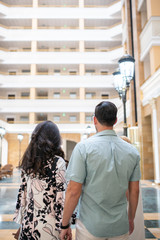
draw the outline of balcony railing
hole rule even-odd
[[[56,73],[52,72],[38,72],[34,75],[47,75],[62,76],[70,76],[74,75],[78,76],[79,74],[79,72],[73,73],[65,72],[61,72],[57,75]],[[14,75],[22,75],[20,76],[27,75],[31,75],[31,73],[29,72],[12,72],[14,73],[4,72],[0,71],[0,74],[3,75],[9,75],[7,76]],[[104,72],[97,72],[87,73],[87,72],[83,75],[85,76],[94,75],[92,76],[105,75],[112,75],[112,72],[107,72],[108,71]]]
[[[68,96],[63,96],[63,97],[61,96],[57,98],[58,97],[50,96],[37,96],[33,99],[32,97],[32,100],[43,100],[41,99],[46,100],[50,99],[53,100],[74,100],[72,101],[77,100],[82,100],[79,96],[73,97],[75,98]],[[116,95],[109,96],[105,96],[97,95],[89,97],[90,98],[86,97],[83,99],[87,100],[103,99],[113,99],[118,97],[118,94],[114,94]],[[9,100],[24,100],[24,99],[28,100],[31,98],[29,97],[22,97],[16,96],[12,97],[4,96],[0,96],[0,99]]]
[[[38,47],[37,52],[79,52],[79,49],[77,48],[39,48]],[[94,47],[86,48],[85,47],[84,52],[108,52],[114,50],[115,50],[122,47],[122,45],[118,45],[120,46],[116,46],[111,48],[94,48]],[[31,52],[31,48],[21,48],[9,49],[0,47],[0,50],[7,52]]]
[[[6,29],[32,29],[32,26],[8,26],[1,24],[0,23],[0,27],[2,27]]]
[[[39,3],[38,7],[47,7],[52,8],[50,7],[55,8],[77,8],[80,6],[78,5],[66,5],[68,4],[64,5],[66,4],[58,5],[50,5],[42,4],[40,5]]]

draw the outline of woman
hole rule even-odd
[[[145,240],[144,223],[143,210],[142,199],[141,186],[139,188],[140,190],[139,194],[139,198],[137,208],[135,217],[134,222],[134,230],[130,236],[129,235],[129,240]],[[124,136],[121,136],[121,140],[122,139],[127,142],[131,144],[131,142],[128,137]],[[128,191],[126,193],[127,200],[129,200]]]
[[[66,169],[66,165],[64,159],[64,153],[61,148],[61,139],[59,131],[56,125],[50,121],[46,121],[37,125],[31,136],[31,141],[23,157],[20,165],[22,182],[19,191],[14,218],[14,221],[22,225],[21,227],[14,236],[17,239],[22,240],[36,240],[40,239],[51,240],[49,239],[55,240],[59,239],[59,224],[61,220],[64,201],[64,194],[66,186],[65,178],[64,177]]]

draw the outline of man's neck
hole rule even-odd
[[[113,126],[104,126],[100,125],[102,126],[97,127],[97,132],[100,132],[106,130],[113,130]]]

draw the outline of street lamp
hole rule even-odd
[[[0,128],[0,139],[1,137],[0,146],[0,169],[2,165],[2,142],[3,138],[6,133],[6,132],[5,128],[1,127]]]
[[[121,71],[117,71],[113,73],[114,79],[114,84],[115,88],[119,95],[120,99],[122,99],[123,104],[124,120],[124,127],[123,125],[124,131],[124,136],[127,136],[127,125],[126,110],[126,94],[127,90],[126,83],[122,77],[121,73],[119,72]]]
[[[88,125],[86,128],[86,133],[88,137],[90,136],[91,132],[91,126]]]
[[[128,54],[126,54],[120,58],[118,62],[119,64],[120,72],[122,76],[122,77],[125,81],[126,82],[126,86],[128,89],[130,85],[130,81],[134,78],[134,71],[135,59],[131,56]]]
[[[134,67],[135,59],[131,56],[127,54],[126,54],[118,61],[119,65],[120,71],[117,71],[113,73],[114,79],[114,84],[115,88],[117,91],[119,95],[120,99],[122,99],[124,112],[124,135],[127,136],[127,126],[126,109],[126,96],[127,90],[128,90],[130,85],[130,81],[134,78]]]
[[[23,139],[24,138],[22,134],[18,134],[17,137],[17,138],[19,141],[19,164],[20,166],[21,153],[21,143]]]

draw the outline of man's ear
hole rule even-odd
[[[93,118],[94,122],[94,125],[98,124],[97,123],[97,119],[94,115],[94,120]]]

